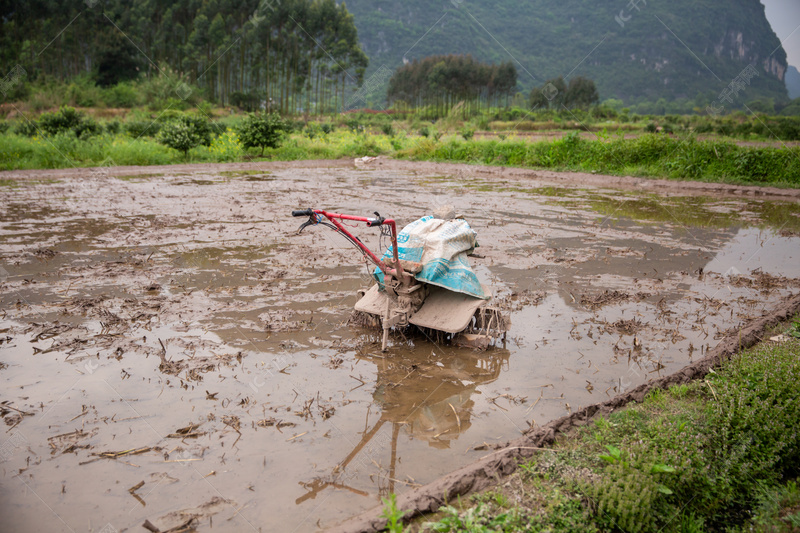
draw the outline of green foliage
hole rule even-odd
[[[64,106],[58,112],[52,113],[45,113],[40,116],[39,121],[39,127],[45,134],[52,135],[72,130],[80,125],[84,115],[71,107]]]
[[[396,496],[393,492],[389,498],[382,498],[384,508],[381,516],[387,519],[386,528],[390,533],[402,533],[404,529],[402,523],[402,517],[407,513],[398,509],[396,502]]]
[[[255,93],[244,93],[246,92],[234,91],[230,97],[230,103],[235,106],[243,110],[250,112],[257,110],[263,97]]]
[[[164,145],[184,153],[184,158],[188,157],[188,151],[202,144],[208,146],[211,142],[211,131],[208,121],[203,117],[181,116],[165,124],[160,130],[157,137],[158,142]]]
[[[795,320],[791,326],[787,331],[787,335],[788,335],[795,338],[800,339],[800,320]]]
[[[797,480],[790,480],[786,485],[766,488],[760,488],[757,497],[758,504],[754,512],[751,522],[751,530],[761,532],[784,532],[789,533],[800,528],[800,485]]]
[[[443,507],[441,519],[424,525],[431,531],[575,531],[676,532],[735,531],[750,516],[752,520],[742,526],[742,531],[793,531],[800,523],[800,490],[795,479],[800,471],[800,392],[796,385],[800,370],[800,341],[791,341],[779,345],[765,344],[737,355],[702,381],[651,392],[641,404],[633,405],[597,421],[520,467],[519,479],[475,497],[470,508]],[[500,491],[519,486],[513,500]]]
[[[419,142],[399,154],[415,159],[429,159],[447,161],[463,161],[479,163],[606,173],[632,173],[647,176],[666,176],[678,179],[722,180],[742,183],[800,185],[800,147],[783,148],[740,146],[727,142],[696,139],[692,137],[680,139],[662,135],[644,135],[631,139],[615,138],[605,141],[582,140],[576,133],[555,141],[527,142],[515,139],[501,141],[485,139],[466,142],[453,139],[440,143]]]
[[[23,119],[16,122],[14,129],[14,131],[16,134],[28,137],[33,137],[39,133],[39,130],[36,122],[35,121]]]
[[[0,121],[0,134],[4,134],[9,130],[10,126],[10,125],[7,121],[1,120]]]
[[[797,474],[800,463],[800,432],[797,427],[800,420],[800,390],[797,386],[797,379],[800,374],[800,360],[795,352],[783,345],[772,349],[762,348],[751,352],[745,356],[737,356],[725,368],[709,377],[709,385],[715,392],[716,401],[708,403],[709,463],[712,467],[711,473],[722,494],[727,494],[732,504],[746,504],[754,499],[760,483],[771,485],[787,474]]]
[[[465,128],[460,131],[460,134],[464,140],[468,141],[472,139],[474,135],[475,131],[474,129],[466,128]]]
[[[586,108],[598,102],[599,96],[594,81],[581,76],[576,76],[567,84],[561,76],[547,81],[541,86],[532,88],[530,95],[530,104],[533,109],[560,109]]]
[[[510,97],[514,93],[517,82],[517,70],[511,61],[498,64],[485,64],[477,61],[470,55],[450,55],[435,55],[403,65],[396,70],[389,81],[387,96],[389,102],[401,101],[413,107],[435,106],[437,116],[446,115],[455,102],[484,102],[494,106],[502,98]]]
[[[242,145],[246,148],[252,148],[256,147],[261,149],[260,155],[263,155],[265,148],[277,148],[280,144],[283,137],[288,128],[286,124],[277,113],[263,113],[259,114],[251,114],[242,122],[237,131]]]
[[[63,106],[58,112],[42,114],[39,118],[38,125],[40,131],[45,134],[51,136],[57,135],[62,133],[71,132],[78,138],[85,139],[98,134],[101,132],[101,127],[95,120],[78,111],[71,107]]]
[[[394,128],[393,128],[392,124],[383,124],[381,127],[381,131],[382,131],[384,135],[386,135],[392,138],[395,134]]]
[[[123,82],[110,87],[104,90],[102,99],[106,106],[116,108],[131,108],[141,104],[142,100],[136,85],[128,82]]]
[[[121,132],[122,128],[122,123],[118,120],[114,119],[109,121],[105,125],[105,131],[111,135],[115,135]]]
[[[107,87],[136,78],[138,76],[141,64],[141,54],[127,36],[116,32],[111,34],[105,42],[97,57],[96,76],[97,84],[102,87]]]
[[[124,0],[105,0],[95,9],[87,9],[87,2],[61,2],[56,10],[49,4],[8,5],[0,19],[0,63],[6,66],[3,75],[16,64],[26,67],[26,83],[18,83],[11,97],[18,98],[31,81],[42,82],[47,78],[70,83],[79,72],[91,84],[77,83],[66,95],[48,91],[35,95],[37,111],[63,104],[83,106],[109,105],[115,107],[131,107],[135,97],[125,88],[108,93],[104,90],[129,81],[140,89],[141,99],[155,111],[169,108],[185,110],[195,106],[205,96],[221,101],[228,99],[253,112],[266,100],[285,113],[298,111],[310,100],[315,110],[331,110],[341,103],[341,94],[361,83],[368,59],[361,49],[354,20],[344,4],[329,0],[294,0],[279,10],[268,2],[245,0],[234,2],[199,2],[192,0],[132,3]]]
[[[139,138],[143,136],[154,137],[156,136],[161,128],[161,123],[153,120],[133,120],[126,123],[124,127],[128,135],[134,138]]]

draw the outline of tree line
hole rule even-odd
[[[493,64],[481,63],[469,55],[435,55],[411,62],[397,69],[390,79],[387,91],[387,98],[390,104],[400,107],[406,106],[414,108],[430,105],[440,117],[460,102],[464,102],[464,112],[468,113],[492,106],[507,105],[509,97],[514,94],[517,84],[517,72],[512,62]]]
[[[361,84],[369,60],[360,47],[353,18],[344,5],[331,0],[144,0],[133,2],[121,0],[11,0],[0,2],[0,63],[3,75],[19,65],[24,69],[26,80],[67,80],[80,75],[91,75],[98,85],[106,86],[141,76],[153,77],[172,70],[184,74],[188,83],[204,89],[207,97],[225,104],[236,99],[258,103],[271,102],[270,109],[286,113],[335,111],[344,104],[348,88],[353,89]],[[178,90],[175,97],[185,98],[185,92]]]
[[[532,109],[537,109],[586,108],[598,102],[599,96],[594,81],[581,76],[573,77],[568,83],[561,76],[547,81],[541,86],[532,88],[530,95],[530,104]]]

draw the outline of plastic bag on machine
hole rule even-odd
[[[413,276],[420,281],[483,299],[488,299],[466,257],[478,246],[476,233],[464,219],[443,220],[428,215],[405,226],[398,235],[398,259],[422,263],[422,270]],[[377,267],[373,275],[383,290],[384,273]],[[389,246],[381,259],[393,259],[393,247]]]

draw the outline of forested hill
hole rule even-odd
[[[309,108],[314,101],[318,108],[336,110],[361,81],[368,59],[360,49],[355,25],[344,4],[326,0],[0,0],[0,77],[7,76],[3,94],[11,87],[24,90],[25,84],[8,81],[22,77],[27,81],[67,80],[80,76],[91,76],[99,85],[111,85],[136,77],[180,73],[186,81],[205,90],[207,96],[222,102],[230,101],[236,94],[271,100],[276,108],[286,112]],[[176,94],[182,98],[189,94],[188,88]]]
[[[618,98],[626,102],[668,100],[683,98],[715,101],[748,64],[755,64],[758,74],[738,94],[739,104],[758,98],[787,99],[783,81],[787,65],[785,52],[767,20],[759,0],[569,0],[458,0],[431,2],[427,0],[347,0],[347,8],[354,16],[362,48],[371,59],[367,77],[383,65],[392,70],[404,62],[435,54],[468,53],[481,60],[496,62],[514,59],[521,89],[528,89],[554,77],[583,75],[596,80],[601,99]]]

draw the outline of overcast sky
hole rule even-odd
[[[776,34],[781,41],[787,54],[787,59],[788,63],[800,69],[800,0],[761,0],[766,9],[766,16]]]

